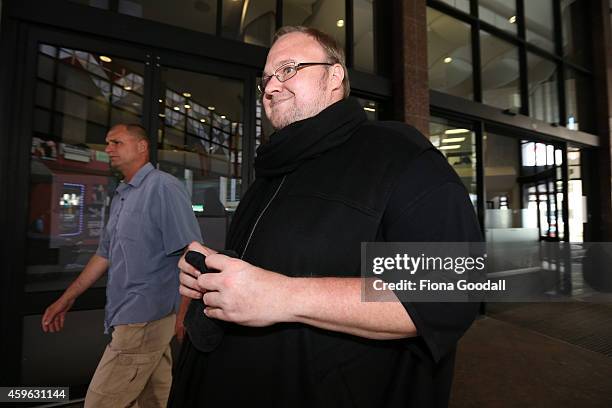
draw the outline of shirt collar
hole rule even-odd
[[[130,181],[125,184],[127,184],[131,185],[133,187],[138,187],[142,182],[147,175],[154,169],[153,165],[149,162],[147,162],[144,166],[140,168]]]

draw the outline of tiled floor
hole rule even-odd
[[[476,322],[460,342],[451,402],[451,408],[553,407],[557,408],[590,407],[612,408],[612,358],[607,356],[521,326],[518,322],[510,323],[496,318],[486,317]]]

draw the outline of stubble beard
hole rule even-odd
[[[313,104],[304,106],[297,106],[295,99],[295,96],[286,101],[280,103],[280,107],[283,108],[282,104],[287,103],[291,103],[290,107],[286,107],[287,111],[278,113],[276,116],[274,113],[275,106],[271,107],[272,113],[269,119],[275,131],[280,130],[289,125],[295,122],[315,116],[323,110],[327,108],[328,104],[324,97],[327,90],[327,82],[326,84],[327,74],[319,81],[319,86],[320,92],[319,97],[315,100]]]

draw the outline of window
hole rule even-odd
[[[537,46],[550,52],[555,52],[554,29],[554,20],[553,5],[551,0],[531,0],[524,1],[526,36],[527,41]]]
[[[470,27],[469,25],[437,11],[431,8],[427,8],[428,62],[429,87],[438,91],[465,98],[473,99],[473,74]]]
[[[531,117],[545,121],[549,123],[559,123],[559,113],[558,86],[557,68],[556,63],[532,53],[527,53],[528,73],[529,87],[528,85],[529,99],[529,114]]]
[[[301,25],[316,28],[334,37],[341,47],[345,45],[345,27],[346,23],[345,10],[345,2],[334,0],[283,0],[283,25]]]
[[[429,129],[431,143],[441,151],[447,159],[450,164],[459,176],[469,193],[471,201],[476,209],[477,203],[476,163],[475,134],[469,126],[455,123],[444,118],[436,117],[431,117]]]
[[[504,109],[510,109],[517,110],[521,107],[521,102],[519,72],[519,63],[518,48],[510,43],[502,40],[486,32],[482,31],[480,34],[481,48],[481,59],[483,103]]]
[[[446,3],[453,7],[454,7],[466,13],[470,13],[470,0],[440,0],[444,3]]]
[[[480,20],[484,21],[496,27],[509,32],[513,34],[517,34],[518,20],[516,12],[516,3],[512,0],[479,0],[479,16]]]
[[[110,195],[119,181],[109,169],[105,138],[109,128],[118,123],[141,123],[144,87],[144,64],[107,55],[100,55],[84,51],[41,44],[38,51],[36,87],[30,160],[29,209],[28,217],[26,291],[44,291],[64,289],[80,272],[95,251],[108,214]],[[95,283],[104,287],[105,280]]]
[[[592,107],[593,95],[591,77],[568,67],[565,71],[566,115],[566,127],[573,130],[592,131],[593,127],[592,118]]]
[[[583,0],[569,0],[561,2],[562,27],[563,37],[563,56],[572,62],[583,65],[588,65],[591,60],[591,48],[589,42],[589,31],[584,28],[589,26],[588,9],[588,4]]]
[[[276,0],[260,0],[256,1],[236,0],[223,0],[223,12],[222,35],[225,37],[249,43],[267,47],[271,45],[272,37],[276,29]]]
[[[118,12],[124,14],[136,17],[168,24],[196,31],[212,34],[216,33],[217,0],[175,0],[171,2],[167,1],[145,0],[118,0]]]
[[[376,0],[353,0],[353,9],[354,29],[353,33],[354,41],[353,47],[354,51],[354,68],[361,71],[374,73],[376,69],[374,43],[375,45],[374,18],[374,9],[376,6]]]

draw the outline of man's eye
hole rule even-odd
[[[282,70],[283,75],[288,75],[292,74],[295,68],[292,66],[286,66],[288,67],[284,67]]]

